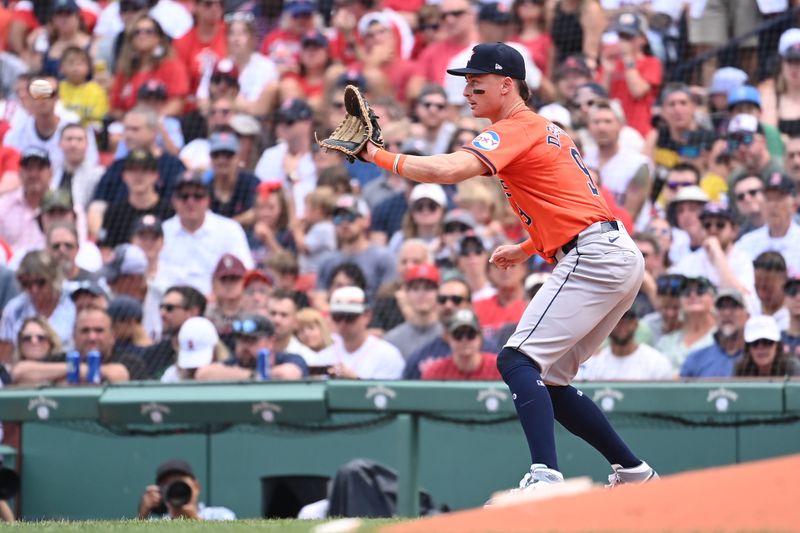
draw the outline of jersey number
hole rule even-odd
[[[579,152],[576,147],[572,147],[570,151],[572,157],[579,169],[585,174],[588,179],[587,184],[591,192],[594,196],[598,196],[599,194],[598,190],[594,183],[590,173],[583,162]]]

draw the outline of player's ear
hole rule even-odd
[[[513,88],[514,83],[511,77],[504,77],[501,83],[501,95],[505,95],[511,92]]]

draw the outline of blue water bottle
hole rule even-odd
[[[87,384],[100,384],[101,380],[100,369],[101,355],[99,351],[94,350],[87,352]]]
[[[66,379],[68,384],[76,384],[80,383],[80,353],[74,350],[66,353],[66,358],[67,368]]]
[[[270,351],[267,349],[262,349],[257,352],[256,379],[258,381],[266,381],[270,379],[270,369],[269,365]]]

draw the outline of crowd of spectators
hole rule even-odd
[[[497,180],[479,176],[454,186],[418,184],[372,165],[319,150],[313,136],[324,138],[344,116],[343,90],[350,83],[364,91],[379,116],[388,150],[421,156],[454,151],[472,142],[489,124],[472,116],[462,94],[463,79],[445,75],[448,68],[464,65],[476,42],[507,41],[524,55],[531,107],[571,135],[580,148],[587,171],[645,256],[646,274],[639,296],[595,355],[579,368],[578,380],[647,380],[798,375],[800,370],[800,35],[792,1],[528,0],[111,0],[11,1],[0,2],[0,384],[33,386],[87,380],[89,351],[99,351],[101,381],[288,380],[312,378],[469,380],[499,378],[493,355],[509,339],[530,298],[547,281],[552,259],[539,257],[503,271],[487,261],[498,244],[521,241],[526,233]],[[76,370],[69,356],[76,350],[82,359]]]

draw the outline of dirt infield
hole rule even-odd
[[[382,528],[384,533],[445,532],[512,532],[525,531],[570,532],[606,531],[623,532],[705,532],[764,531],[800,532],[800,454],[788,457],[688,472],[664,477],[660,481],[640,486],[622,486],[613,490],[594,488],[580,494],[512,505],[507,507],[464,511]]]

